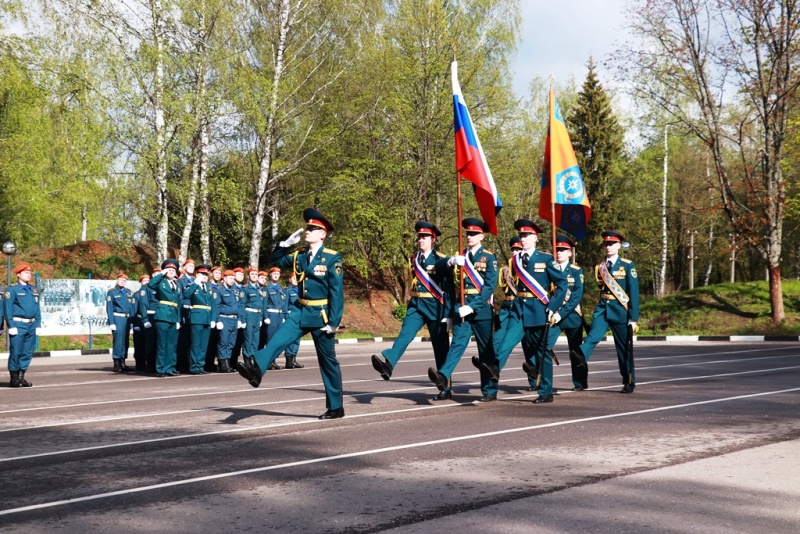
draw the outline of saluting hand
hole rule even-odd
[[[296,231],[285,240],[280,242],[279,245],[282,247],[287,248],[296,244],[299,243],[301,235],[306,229],[302,228]]]

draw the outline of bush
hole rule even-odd
[[[393,316],[401,321],[405,318],[407,311],[405,304],[399,303],[393,308]]]

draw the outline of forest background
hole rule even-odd
[[[445,232],[438,247],[447,254],[456,252],[458,232],[450,62],[458,58],[461,86],[503,202],[498,237],[488,236],[484,244],[506,261],[515,218],[537,216],[542,156],[547,126],[547,80],[532,72],[527,96],[520,98],[512,90],[509,64],[520,39],[519,1],[513,0],[37,0],[0,0],[0,237],[15,242],[21,258],[38,250],[97,240],[125,252],[135,246],[152,251],[153,264],[169,256],[226,266],[261,265],[276,241],[302,225],[301,210],[314,205],[338,227],[326,243],[343,254],[350,283],[365,292],[388,291],[396,303],[404,302],[410,285],[409,257],[414,249],[413,223],[429,219]],[[772,321],[784,321],[781,277],[800,278],[800,245],[796,163],[800,157],[797,100],[800,19],[796,2],[785,0],[633,0],[625,15],[633,39],[607,58],[587,58],[584,80],[556,80],[555,91],[568,125],[593,210],[589,234],[576,250],[579,265],[593,265],[603,252],[599,232],[612,227],[627,237],[646,299],[719,282],[768,280]],[[470,188],[464,187],[465,215],[478,214]],[[595,63],[601,60],[617,79],[600,81]],[[619,107],[620,97],[637,109]]]

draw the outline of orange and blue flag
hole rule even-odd
[[[578,240],[584,239],[592,211],[578,164],[560,109],[551,87],[549,95],[549,105],[550,113],[548,133],[545,146],[540,199],[538,212],[540,217],[573,235]]]
[[[457,62],[454,61],[451,66],[453,93],[456,169],[459,174],[472,183],[479,209],[484,222],[489,228],[490,233],[497,235],[497,215],[502,207],[501,201],[485,156],[463,97],[458,79]]]

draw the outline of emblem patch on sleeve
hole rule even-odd
[[[637,278],[637,272],[635,267],[631,269],[631,275],[633,278]]]
[[[343,273],[343,269],[342,264],[337,262],[333,266],[335,272],[337,276],[341,277]]]

